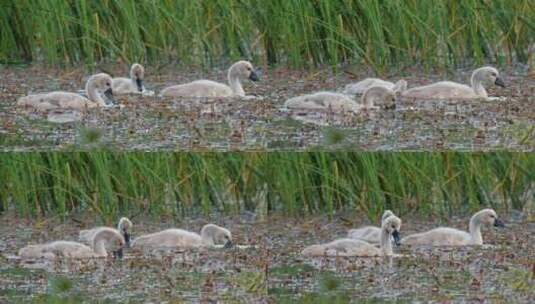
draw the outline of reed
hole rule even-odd
[[[207,65],[247,57],[258,63],[276,63],[298,67],[322,64],[337,64],[348,61],[366,64],[376,69],[418,63],[427,66],[445,67],[468,63],[528,61],[529,47],[535,41],[535,7],[532,0],[474,0],[452,1],[447,0],[425,1],[414,0],[398,1],[363,0],[359,1],[336,0],[322,1],[294,0],[243,0],[201,1],[181,0],[142,1],[120,0],[113,1],[5,0],[0,2],[0,62],[34,61],[56,63],[71,63],[84,62],[90,65],[103,60],[154,62],[178,60],[185,64]]]
[[[491,206],[500,210],[523,207],[525,194],[534,184],[535,155],[515,153],[356,153],[350,152],[262,153],[119,153],[94,151],[66,153],[4,153],[0,159],[0,210],[14,210],[19,216],[52,215],[67,215],[72,212],[93,212],[106,217],[144,213],[155,216],[182,216],[217,213],[237,214],[245,210],[255,212],[264,211],[296,215],[323,213],[332,215],[339,210],[358,210],[374,219],[386,208],[396,210],[399,214],[416,213],[430,215],[446,215],[461,211],[472,212],[484,206]]]

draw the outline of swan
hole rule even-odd
[[[454,82],[444,81],[424,86],[416,87],[405,91],[400,94],[404,97],[419,99],[463,99],[488,98],[488,94],[483,85],[485,83],[489,83],[491,82],[498,86],[505,87],[505,84],[503,80],[499,75],[498,70],[492,67],[483,67],[475,70],[474,71],[471,77],[471,87],[469,86]]]
[[[226,97],[237,96],[244,97],[245,93],[241,84],[241,79],[249,79],[252,81],[258,81],[259,79],[253,68],[253,65],[247,61],[238,61],[231,66],[228,71],[228,79],[229,85],[224,84],[208,80],[199,80],[184,84],[171,86],[166,88],[161,91],[160,96],[165,97]]]
[[[396,215],[391,215],[383,221],[381,226],[380,249],[371,244],[364,241],[346,238],[336,240],[329,243],[309,246],[304,249],[300,254],[307,256],[388,256],[393,255],[391,236],[396,244],[399,245],[400,236],[399,233],[401,226],[401,221]]]
[[[154,233],[140,236],[133,241],[132,246],[135,247],[177,247],[187,249],[209,246],[213,246],[219,243],[225,243],[224,247],[227,248],[232,246],[232,236],[230,231],[222,227],[212,224],[207,224],[202,229],[200,235],[196,233],[180,229],[169,229]]]
[[[377,108],[374,104],[377,102],[395,102],[395,93],[391,90],[387,88],[379,86],[372,87],[365,91],[361,98],[361,103],[358,103],[348,96],[344,94],[329,92],[321,92],[290,98],[284,104],[286,108],[291,109],[325,110],[329,109],[336,112],[352,112],[356,113],[364,109],[370,109]]]
[[[85,91],[89,99],[76,93],[57,91],[53,92],[30,95],[19,98],[16,105],[29,107],[33,107],[40,111],[44,111],[58,109],[65,109],[82,110],[86,108],[103,107],[110,105],[114,103],[112,86],[112,78],[107,74],[102,73],[91,76],[87,81]]]
[[[114,94],[118,95],[135,93],[140,94],[144,92],[145,88],[143,84],[144,75],[145,71],[143,66],[135,62],[131,67],[130,72],[130,78],[120,77],[112,79],[112,87]]]
[[[380,243],[381,229],[380,227],[372,226],[365,226],[363,227],[349,230],[347,237],[351,239],[357,239],[365,241],[369,243],[378,244]],[[390,210],[386,210],[383,214],[381,219],[381,223],[390,216],[395,214]]]
[[[56,241],[44,244],[33,245],[29,245],[20,249],[18,255],[23,258],[39,258],[54,259],[63,257],[72,258],[86,258],[107,257],[106,247],[105,249],[106,244],[112,244],[112,246],[119,249],[113,252],[115,256],[122,257],[122,249],[125,244],[123,236],[114,229],[102,227],[95,235],[93,239],[92,248],[81,243],[69,241]]]
[[[404,92],[407,88],[407,81],[403,79],[400,80],[395,83],[376,78],[367,78],[363,80],[356,83],[353,83],[346,85],[343,91],[344,94],[351,95],[362,94],[368,89],[375,86],[381,86],[389,89],[395,92]]]
[[[123,236],[127,247],[131,246],[130,245],[130,235],[129,231],[133,225],[131,221],[127,217],[122,217],[119,221],[117,229]],[[79,231],[79,238],[82,242],[91,244],[95,234],[99,232],[102,227],[99,227],[91,229]]]
[[[469,232],[447,227],[441,227],[430,230],[426,232],[409,235],[405,237],[401,240],[401,244],[412,245],[450,246],[482,245],[483,241],[481,233],[481,225],[493,225],[497,227],[504,227],[504,223],[498,218],[496,212],[492,209],[484,209],[472,215],[469,225]]]

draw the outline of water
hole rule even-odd
[[[136,303],[176,301],[201,302],[220,300],[231,302],[329,302],[345,302],[360,299],[368,301],[485,302],[534,303],[535,291],[532,287],[535,282],[535,224],[519,217],[503,216],[508,226],[504,229],[485,227],[482,232],[486,246],[458,248],[396,248],[398,256],[390,258],[304,258],[298,254],[304,246],[345,236],[347,229],[370,223],[352,212],[336,215],[332,221],[322,217],[294,218],[271,216],[264,222],[254,222],[250,218],[214,216],[214,220],[232,231],[235,242],[249,247],[231,250],[215,249],[195,251],[166,250],[146,251],[128,249],[123,260],[107,259],[28,263],[13,257],[24,244],[60,239],[75,240],[79,229],[94,226],[93,217],[86,214],[75,215],[69,220],[62,222],[55,218],[42,219],[33,223],[5,215],[1,219],[4,224],[0,228],[0,302],[71,300],[75,302],[84,301],[132,302]],[[170,227],[179,227],[197,231],[207,222],[202,219],[188,219],[177,222],[134,218],[134,236]],[[402,236],[439,225],[449,225],[466,230],[469,216],[457,217],[441,222],[403,216]]]
[[[535,151],[535,80],[528,77],[523,69],[502,71],[508,85],[506,89],[490,87],[490,96],[502,96],[502,101],[436,101],[418,102],[400,99],[395,109],[374,110],[354,115],[334,115],[327,113],[312,113],[301,115],[280,109],[287,98],[321,90],[335,90],[364,77],[366,73],[353,77],[341,71],[335,73],[330,70],[302,71],[279,69],[266,70],[260,83],[245,82],[246,93],[257,98],[241,99],[164,99],[154,96],[118,96],[119,107],[92,110],[82,117],[68,113],[47,114],[27,113],[15,106],[16,99],[30,92],[43,92],[60,89],[76,92],[82,87],[88,74],[79,69],[56,69],[33,66],[29,67],[11,67],[0,69],[0,149],[5,151],[56,150],[67,150],[103,147],[115,150],[127,150],[160,151],[165,150],[210,151],[243,150],[247,151],[298,150],[425,150],[492,151],[496,150]],[[206,71],[178,70],[168,67],[155,71],[148,66],[146,84],[148,88],[157,92],[164,87],[201,78],[207,78],[225,82],[225,70]],[[451,75],[428,74],[417,70],[404,72],[410,87],[440,79],[448,79],[467,83],[470,71],[460,70]],[[117,75],[126,74],[126,68],[107,67],[107,71]],[[100,135],[88,139],[84,135],[89,130]]]

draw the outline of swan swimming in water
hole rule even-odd
[[[117,257],[122,257],[122,249],[125,244],[123,236],[114,229],[102,227],[95,235],[93,239],[92,248],[81,243],[69,241],[56,241],[44,244],[33,245],[29,245],[20,249],[18,255],[23,258],[38,258],[55,259],[64,257],[67,258],[92,258],[105,257],[108,255],[105,247],[107,244],[119,249],[114,252]]]
[[[135,93],[140,94],[144,92],[145,90],[143,83],[145,71],[143,66],[137,63],[136,63],[131,66],[130,73],[130,78],[121,77],[113,78],[112,81],[112,87],[114,94],[118,95]]]
[[[91,76],[87,81],[85,89],[88,98],[75,93],[59,91],[30,95],[19,98],[16,105],[28,107],[32,107],[40,111],[44,111],[62,109],[82,110],[86,108],[105,107],[114,103],[112,85],[112,78],[107,74],[101,73]]]
[[[352,112],[357,113],[363,110],[377,108],[374,103],[391,102],[395,102],[395,93],[391,90],[385,87],[377,86],[368,89],[361,97],[361,103],[358,103],[348,96],[344,94],[329,92],[321,92],[290,98],[284,104],[287,109],[308,110],[327,110],[329,109],[335,112]]]
[[[200,235],[196,233],[181,229],[169,229],[154,233],[140,236],[133,241],[132,246],[135,247],[173,247],[187,249],[203,247],[210,247],[219,244],[224,243],[224,247],[227,248],[232,246],[232,236],[230,231],[222,227],[212,224],[207,224],[202,229]]]
[[[472,75],[471,80],[471,87],[466,85],[454,82],[446,81],[439,82],[424,86],[417,87],[406,90],[401,94],[403,97],[419,99],[463,99],[488,98],[488,94],[483,84],[486,83],[492,83],[498,86],[505,87],[505,84],[503,80],[499,75],[498,70],[492,67],[483,67],[475,70]]]
[[[446,227],[441,227],[430,230],[426,232],[409,235],[400,240],[402,244],[418,246],[426,245],[435,246],[455,246],[478,245],[483,245],[483,241],[481,233],[481,225],[492,225],[498,227],[505,227],[504,223],[498,218],[496,212],[492,209],[484,209],[472,215],[469,225],[469,232],[463,231],[458,229]]]
[[[362,240],[374,244],[379,244],[381,237],[381,227],[369,226],[366,226],[355,229],[348,230],[348,238]],[[381,223],[390,216],[395,215],[391,210],[386,210],[383,214],[381,218]]]
[[[364,241],[346,238],[333,241],[329,243],[309,246],[304,249],[300,254],[307,256],[379,256],[391,256],[393,253],[391,238],[393,238],[396,245],[399,245],[400,236],[399,233],[401,226],[401,220],[393,214],[383,221],[381,228],[381,232],[380,249],[371,244]]]
[[[245,93],[241,84],[241,79],[248,79],[252,81],[258,81],[259,79],[251,63],[247,61],[238,61],[229,68],[228,73],[228,79],[229,85],[224,84],[208,80],[199,80],[184,84],[167,87],[161,91],[160,96],[167,97],[227,97],[236,96],[245,97]]]
[[[380,86],[390,89],[396,93],[405,91],[407,88],[407,83],[403,78],[395,83],[376,78],[367,78],[363,80],[356,83],[353,83],[346,85],[343,91],[344,94],[351,95],[362,94],[371,87]]]
[[[117,229],[123,236],[125,240],[126,246],[129,247],[130,245],[130,235],[129,231],[133,225],[131,221],[127,217],[122,217],[118,223]],[[79,233],[79,237],[80,241],[91,244],[94,237],[100,230],[100,229],[105,227],[96,227],[96,228],[85,230],[81,230]]]

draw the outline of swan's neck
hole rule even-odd
[[[95,238],[94,243],[93,249],[96,254],[100,256],[107,256],[107,253],[105,247],[105,240],[101,238]]]
[[[201,236],[201,241],[204,245],[208,246],[212,246],[214,245],[214,241],[212,236],[206,233],[203,233]]]
[[[482,97],[487,98],[488,96],[487,92],[484,87],[481,80],[479,78],[477,74],[474,74],[471,79],[472,88],[476,94]]]
[[[101,106],[105,106],[106,104],[100,93],[99,93],[97,88],[90,82],[88,82],[86,86],[86,93],[89,99],[90,100],[100,105]]]
[[[472,243],[476,245],[482,245],[483,243],[481,232],[481,225],[477,217],[475,216],[471,218],[469,226],[469,229],[472,240]]]
[[[392,255],[393,253],[392,244],[391,240],[390,235],[387,230],[383,228],[381,231],[381,235],[380,244],[381,250],[383,253],[383,255]]]
[[[234,73],[233,69],[230,69],[228,73],[228,79],[229,83],[234,95],[241,96],[245,96],[245,93],[241,84],[241,82],[238,76]]]

